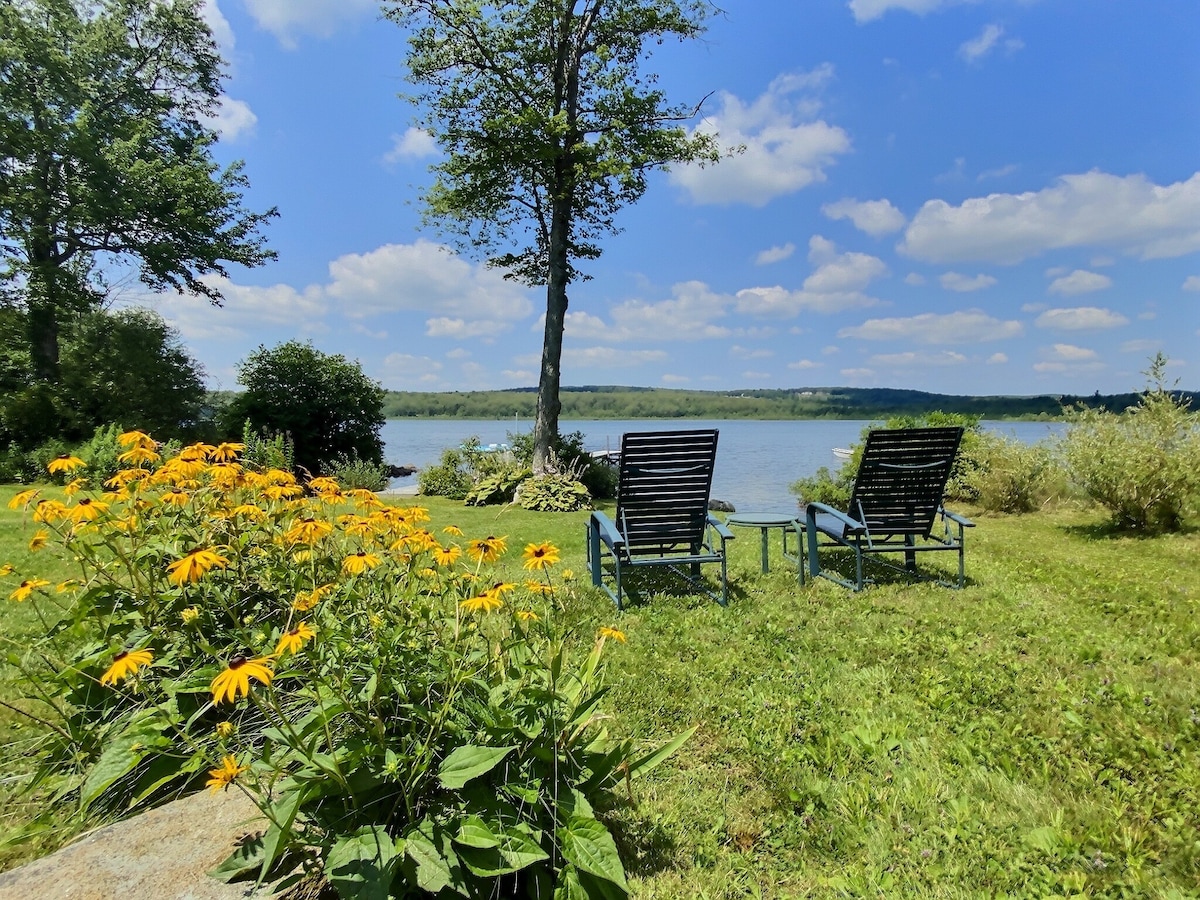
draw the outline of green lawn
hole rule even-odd
[[[969,537],[966,590],[892,582],[855,595],[826,582],[800,589],[775,555],[772,574],[759,574],[758,533],[741,529],[732,547],[732,599],[727,609],[695,595],[668,591],[621,613],[587,584],[583,551],[585,514],[537,514],[515,509],[470,509],[434,499],[434,525],[459,524],[470,536],[507,535],[514,571],[524,543],[549,539],[577,577],[564,596],[583,643],[603,624],[620,626],[629,643],[610,647],[608,708],[613,729],[653,743],[698,723],[697,734],[674,759],[634,786],[634,803],[616,796],[608,813],[623,843],[634,897],[983,896],[1189,897],[1200,892],[1200,534],[1142,539],[1106,535],[1099,512],[1064,511],[1019,518],[981,518]],[[26,823],[31,807],[16,796],[35,729],[0,708],[0,831],[11,832]],[[47,571],[49,559],[27,553],[19,515],[0,507],[0,561]],[[1,600],[2,635],[10,643],[41,627],[28,606]],[[29,844],[0,850],[0,866],[10,866],[65,839],[66,827]],[[65,561],[49,577],[70,575]],[[0,487],[0,503],[16,490]]]

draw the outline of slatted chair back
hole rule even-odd
[[[942,503],[945,489],[963,433],[962,427],[947,428],[913,428],[870,431],[864,447],[847,514],[865,524],[871,535],[911,535],[929,537],[937,513]]]
[[[626,541],[625,548],[630,557],[668,554],[680,548],[695,549],[703,543],[718,439],[718,430],[691,430],[685,431],[626,433],[622,439],[616,518],[616,524]]]

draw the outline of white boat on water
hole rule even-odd
[[[836,447],[832,449],[834,456],[840,460],[846,460],[850,458],[853,452],[852,449]]]

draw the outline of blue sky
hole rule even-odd
[[[573,286],[564,346],[563,383],[724,389],[850,385],[973,394],[1091,393],[1138,389],[1149,355],[1164,350],[1182,387],[1200,389],[1200,12],[1194,0],[741,0],[713,20],[703,41],[659,47],[650,64],[674,102],[708,101],[693,124],[746,151],[711,168],[661,173],[639,204],[624,210],[600,260],[585,266],[593,280]],[[257,347],[295,338],[355,359],[388,389],[461,390],[536,385],[545,292],[507,282],[480,261],[449,250],[447,237],[421,223],[419,197],[437,148],[413,123],[416,111],[403,100],[405,35],[368,0],[207,0],[206,14],[229,64],[218,158],[245,160],[251,209],[280,208],[266,233],[279,261],[215,281],[227,298],[220,310],[192,297],[164,296],[148,300],[176,326],[215,388],[236,388],[236,363]]]

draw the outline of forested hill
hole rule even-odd
[[[730,391],[699,391],[611,386],[565,387],[561,393],[563,419],[692,418],[802,419],[817,418],[870,419],[902,414],[918,414],[937,410],[976,415],[986,418],[1054,418],[1062,416],[1063,408],[1081,402],[1119,411],[1136,402],[1138,394],[1075,396],[962,396],[883,388],[812,388]],[[385,402],[385,415],[390,418],[430,417],[496,419],[516,417],[531,418],[535,413],[536,391],[531,389],[436,393],[388,391]]]

